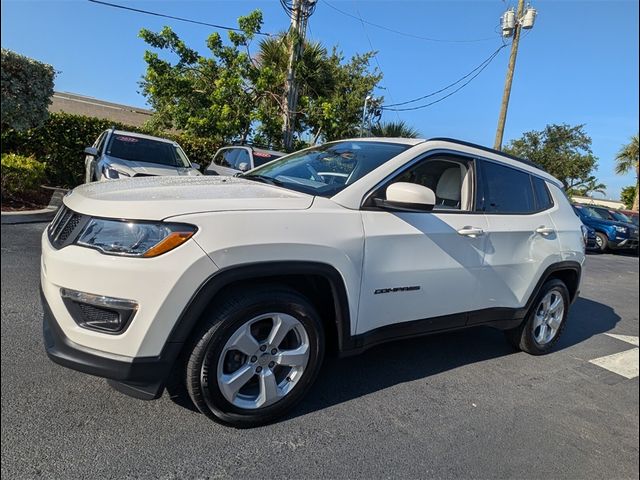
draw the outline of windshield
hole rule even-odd
[[[270,181],[286,188],[314,195],[329,197],[334,195],[384,163],[409,148],[409,145],[380,142],[348,141],[341,141],[327,144],[295,153],[253,170],[242,177],[264,181]]]
[[[114,134],[111,138],[105,153],[110,156],[125,160],[138,162],[149,163],[178,167],[189,167],[190,163],[182,150],[171,143],[133,136],[118,134]]]
[[[624,214],[620,212],[614,211],[610,211],[611,216],[616,220],[622,222],[628,223],[632,223],[632,221],[629,217]]]

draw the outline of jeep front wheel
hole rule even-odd
[[[284,287],[237,290],[228,295],[208,316],[194,337],[186,366],[186,386],[192,400],[201,412],[217,421],[239,427],[250,427],[266,424],[287,413],[306,393],[315,379],[320,368],[324,352],[324,336],[320,316],[306,298],[295,291]]]

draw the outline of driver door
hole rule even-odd
[[[362,212],[365,236],[364,262],[360,303],[356,330],[359,334],[386,327],[399,326],[398,336],[408,333],[414,326],[423,332],[465,326],[468,312],[478,307],[478,283],[481,278],[487,244],[484,232],[488,229],[485,214],[474,212],[475,169],[473,160],[448,155],[425,158],[383,185],[373,196],[382,195],[389,184],[397,181],[417,183],[432,189],[436,195],[436,205],[432,212],[410,212],[388,211],[366,206]]]

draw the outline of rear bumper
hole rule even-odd
[[[137,398],[151,400],[159,397],[164,389],[165,382],[171,371],[173,363],[178,354],[182,344],[176,343],[167,343],[162,355],[155,357],[143,357],[131,359],[117,355],[106,356],[90,349],[73,342],[65,335],[52,313],[45,296],[41,293],[41,297],[43,312],[43,331],[44,343],[47,355],[53,362],[68,368],[92,375],[109,379],[112,386],[122,392]]]

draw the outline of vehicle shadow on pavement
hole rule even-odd
[[[487,327],[479,327],[471,329],[393,342],[375,347],[358,356],[341,359],[334,357],[327,358],[316,382],[311,391],[294,411],[285,420],[330,407],[399,384],[425,378],[463,366],[516,353],[500,331]],[[589,299],[579,298],[572,307],[566,328],[554,351],[560,351],[582,342],[596,335],[613,329],[620,318],[611,307]]]

